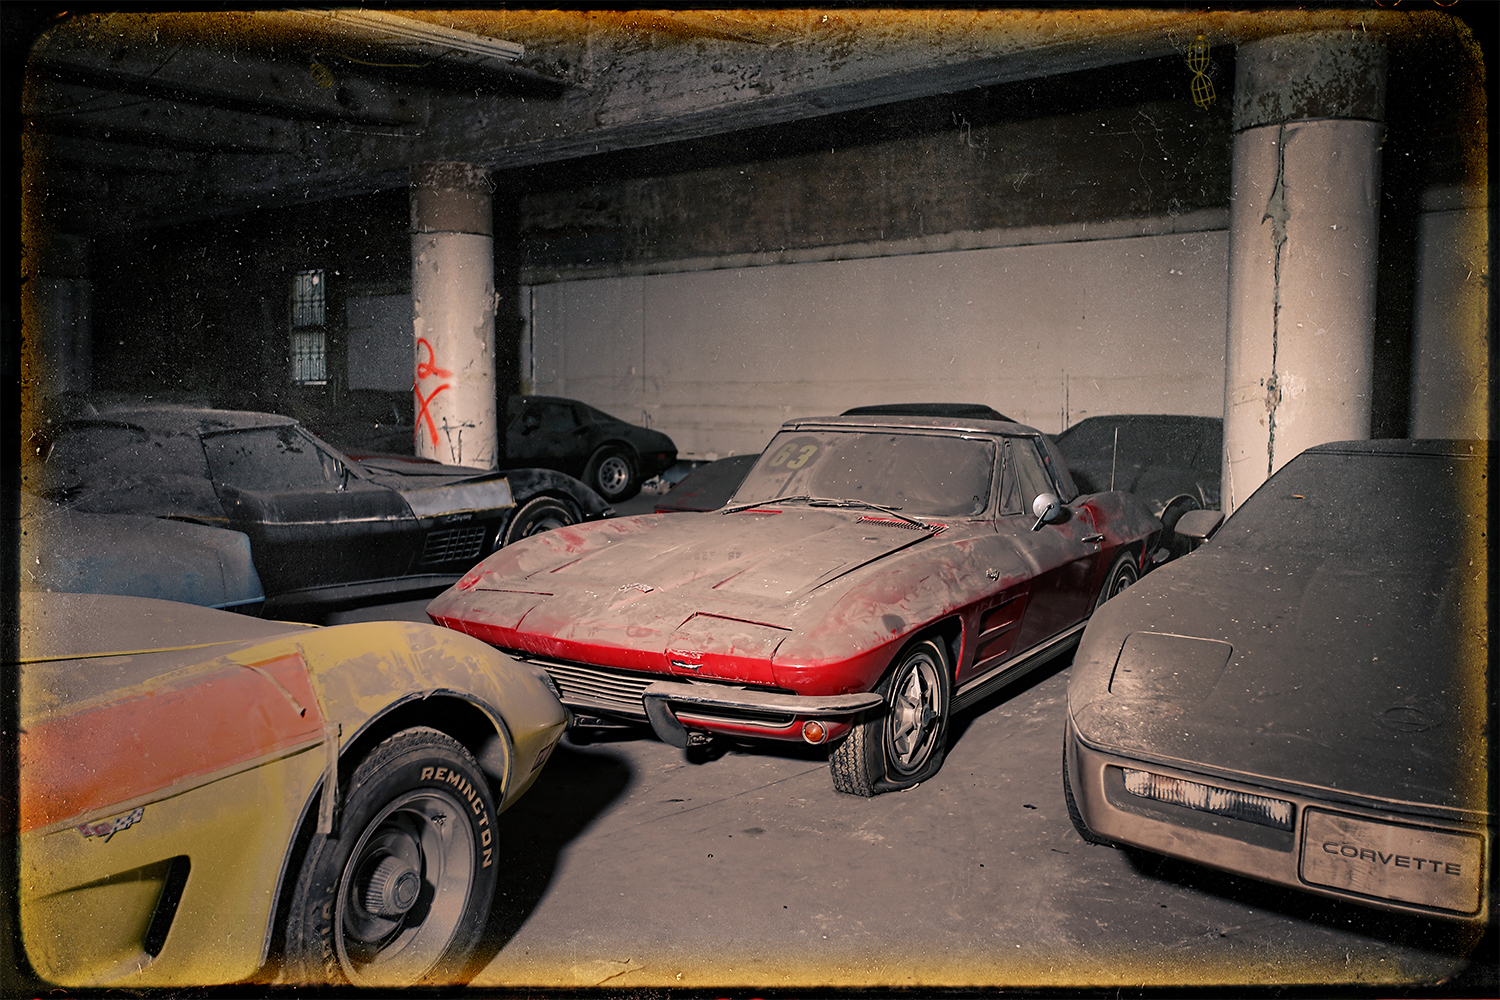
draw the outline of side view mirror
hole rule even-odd
[[[1177,535],[1191,539],[1199,544],[1212,536],[1224,519],[1224,513],[1219,510],[1195,509],[1184,512],[1176,522],[1174,530]]]
[[[1037,495],[1032,505],[1032,513],[1037,519],[1031,531],[1039,531],[1044,524],[1053,523],[1061,519],[1064,509],[1060,498],[1055,494],[1048,492]]]

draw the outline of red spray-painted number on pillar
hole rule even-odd
[[[437,366],[435,362],[435,352],[427,339],[418,337],[417,342],[418,348],[425,348],[427,352],[427,360],[418,362],[416,369],[416,379],[413,386],[418,408],[417,421],[418,428],[425,419],[432,446],[436,447],[438,443],[438,436],[434,421],[429,409],[429,405],[433,398],[450,385],[446,382],[441,383],[424,397],[421,388],[421,382],[429,377],[450,378],[453,373]]]

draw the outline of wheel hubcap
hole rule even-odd
[[[467,905],[476,863],[474,848],[458,801],[443,792],[425,789],[406,793],[387,805],[366,827],[345,868],[338,893],[335,948],[346,976],[356,985],[404,985],[417,982],[437,965],[459,928]]]
[[[630,471],[628,463],[622,458],[618,456],[609,456],[601,462],[598,473],[598,479],[601,487],[601,491],[610,496],[620,493],[625,489],[629,481]]]
[[[889,720],[889,746],[892,763],[899,772],[908,773],[920,769],[929,758],[939,732],[942,713],[941,680],[938,667],[929,656],[922,654],[912,662],[891,693]]]
[[[396,918],[407,912],[416,903],[422,884],[420,876],[416,869],[402,859],[388,854],[375,865],[362,894],[364,907],[372,914],[383,917]]]

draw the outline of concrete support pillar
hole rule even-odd
[[[1309,32],[1249,42],[1237,50],[1231,199],[1223,486],[1224,510],[1229,513],[1274,472],[1307,447],[1330,440],[1369,438],[1380,183],[1379,160],[1384,121],[1385,51],[1379,42],[1359,32]]]
[[[485,167],[466,163],[438,162],[419,164],[412,173],[411,208],[413,287],[415,454],[449,464],[491,469],[498,466],[499,426],[497,422],[494,341],[496,307],[491,184]]]

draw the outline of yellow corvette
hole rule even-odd
[[[20,919],[26,957],[39,980],[65,987],[172,987],[253,980],[386,986],[464,981],[488,916],[503,851],[494,834],[495,818],[530,786],[570,720],[543,676],[467,635],[417,623],[381,622],[313,629],[147,598],[27,593],[21,603],[18,803]]]

